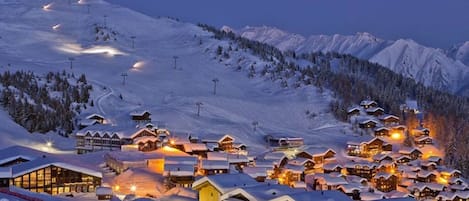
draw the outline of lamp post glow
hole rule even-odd
[[[130,190],[133,192],[131,193],[135,193],[137,189],[138,188],[134,185],[133,184],[130,188]]]

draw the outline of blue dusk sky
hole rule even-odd
[[[442,48],[448,48],[454,44],[469,41],[469,0],[332,0],[234,0],[230,1],[224,0],[106,0],[112,3],[116,3],[151,16],[167,16],[176,18],[189,22],[196,23],[200,22],[219,27],[226,25],[235,28],[241,28],[245,26],[271,26],[306,36],[313,34],[340,34],[349,35],[358,32],[368,32],[378,37],[391,40],[402,38],[410,38],[424,45]]]

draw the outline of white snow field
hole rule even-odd
[[[211,34],[194,25],[165,18],[155,19],[116,5],[109,4],[101,0],[73,2],[59,1],[0,0],[0,71],[30,70],[39,74],[51,71],[71,71],[76,75],[84,73],[94,89],[92,95],[95,105],[80,115],[81,119],[92,113],[102,114],[115,126],[131,127],[136,126],[130,121],[129,113],[138,110],[150,110],[154,121],[164,122],[168,129],[179,134],[189,133],[201,136],[212,134],[232,134],[240,142],[247,144],[251,152],[264,152],[263,134],[276,133],[304,137],[306,144],[329,146],[339,149],[345,146],[347,140],[359,141],[358,136],[351,135],[347,125],[336,120],[327,111],[331,96],[326,92],[319,94],[315,88],[309,86],[296,89],[283,89],[279,84],[262,77],[248,78],[247,71],[236,72],[234,66],[241,65],[246,69],[252,64],[263,66],[264,62],[244,51],[238,51],[222,62],[215,58],[215,50],[219,45],[227,47],[229,42],[212,39]],[[76,143],[73,138],[62,138],[55,135],[30,134],[10,120],[6,112],[0,112],[2,122],[0,148],[14,144],[43,146],[47,140],[52,140],[55,148],[72,151]],[[95,25],[104,26],[104,22],[106,27],[103,32],[111,35],[111,41],[102,41],[103,35],[95,35]],[[203,102],[200,118],[196,114],[196,102]],[[217,95],[213,94],[213,78],[218,78]],[[252,126],[253,121],[259,121],[259,129],[254,133]],[[313,118],[307,117],[306,110],[318,115]],[[69,57],[74,57],[73,69],[70,69]],[[173,56],[177,56],[177,69],[175,69]],[[135,36],[133,49],[131,36]],[[124,73],[128,75],[123,85]],[[95,41],[96,36],[100,37],[99,41]],[[87,12],[89,3],[90,13]]]

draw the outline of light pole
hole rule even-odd
[[[217,85],[217,82],[218,84],[219,80],[220,79],[216,78],[212,80],[214,84],[213,94],[216,95],[216,91],[217,87],[216,89]]]
[[[132,47],[134,50],[135,46],[135,42],[136,36],[132,36],[130,37],[132,40]]]
[[[68,59],[70,62],[70,69],[74,68],[73,67],[73,61],[76,59],[72,57],[69,57]]]
[[[123,78],[123,85],[125,85],[126,81],[126,77],[129,75],[125,72],[124,71],[121,75]]]
[[[200,112],[201,106],[204,104],[201,102],[196,102],[197,110],[197,116],[200,116]]]
[[[104,15],[103,18],[103,24],[105,29],[107,25],[107,20],[106,20],[108,16],[106,15]]]
[[[177,69],[177,59],[180,57],[176,56],[173,56],[174,62],[174,69]]]

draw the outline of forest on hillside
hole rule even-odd
[[[294,52],[283,52],[270,45],[240,37],[231,32],[225,32],[204,24],[198,24],[204,29],[214,34],[214,38],[221,40],[228,40],[238,46],[236,48],[247,50],[272,64],[256,72],[252,66],[248,67],[249,75],[257,74],[261,76],[266,76],[275,81],[281,80],[280,82],[283,87],[298,87],[302,85],[314,85],[321,91],[325,89],[332,91],[335,98],[330,104],[330,108],[336,118],[343,121],[347,120],[347,108],[369,97],[377,102],[387,111],[393,114],[401,114],[400,106],[408,99],[417,100],[420,110],[424,111],[425,118],[423,122],[424,126],[430,129],[438,142],[445,149],[445,160],[447,164],[462,171],[464,175],[469,175],[469,125],[469,98],[455,95],[429,87],[396,73],[381,65],[357,58],[350,55],[316,52],[298,55]],[[294,61],[299,59],[310,61],[313,65],[306,67],[301,67]],[[231,45],[228,49],[218,48],[217,51],[222,55],[232,50]],[[292,83],[287,81],[294,80]]]
[[[60,135],[68,136],[75,128],[74,117],[89,105],[94,105],[90,101],[90,93],[92,86],[88,83],[84,74],[75,79],[75,75],[64,72],[50,72],[43,76],[36,75],[33,72],[19,71],[14,72],[6,71],[0,75],[0,84],[2,85],[0,93],[0,103],[10,115],[14,121],[25,128],[30,132],[34,132],[45,133],[51,131],[57,131]]]

